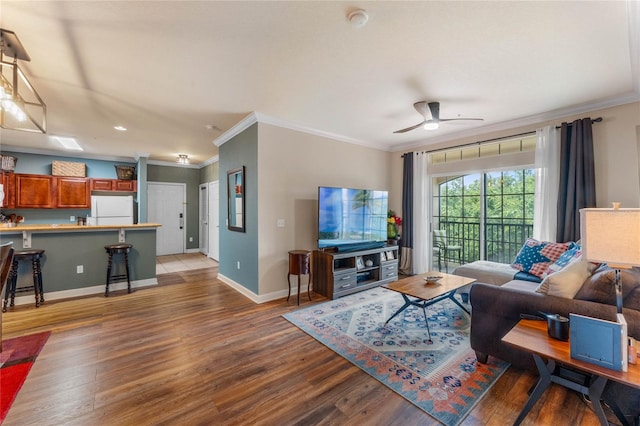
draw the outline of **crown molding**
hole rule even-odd
[[[218,137],[212,142],[219,147],[255,123],[266,124],[272,125],[278,127],[335,140],[363,146],[369,148],[388,151],[389,149],[383,144],[375,144],[362,140],[349,137],[342,135],[321,130],[264,114],[256,111],[247,115],[238,123]]]

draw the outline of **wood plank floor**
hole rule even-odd
[[[280,316],[299,307],[283,299],[257,305],[218,280],[216,268],[158,275],[159,286],[138,290],[131,294],[113,292],[109,298],[99,296],[63,301],[47,302],[39,308],[22,306],[3,314],[3,338],[8,338],[48,330],[53,333],[37,360],[5,421],[5,425],[327,425],[432,425],[438,422],[288,322]],[[510,368],[464,421],[465,425],[511,425],[526,400],[526,392],[535,381],[535,375]],[[575,393],[553,384],[524,421],[524,425],[598,425],[597,418]],[[322,296],[314,295],[313,303],[304,298],[301,307],[323,301]]]

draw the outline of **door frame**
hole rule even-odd
[[[210,228],[210,219],[209,196],[209,187],[208,183],[199,184],[199,204],[198,208],[199,216],[199,252],[209,256],[210,251]],[[206,223],[206,233],[204,229]],[[203,241],[207,243],[203,246]]]
[[[186,211],[187,201],[187,187],[186,183],[172,182],[166,182],[148,181],[147,184],[147,205],[149,205],[149,186],[155,186],[159,185],[170,186],[177,186],[182,187],[183,191],[182,209],[183,217],[182,227],[181,250],[181,254],[186,253],[186,246],[187,224],[187,215]],[[157,248],[157,241],[156,244],[156,256],[158,251]],[[149,213],[147,211],[147,216]]]
[[[220,199],[219,180],[208,182],[208,185],[209,211],[209,218],[208,222],[209,228],[209,233],[208,244],[209,248],[207,256],[219,262],[220,252],[219,242],[220,240]],[[212,204],[212,199],[211,194],[214,186],[218,188],[218,204]],[[214,239],[217,244],[216,249],[216,254],[212,248],[212,242]],[[213,232],[217,234],[216,238],[211,238]]]

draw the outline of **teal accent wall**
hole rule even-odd
[[[255,294],[259,294],[258,268],[258,125],[254,124],[219,147],[220,205],[220,251],[219,270],[221,274],[244,286]],[[227,199],[227,171],[243,166],[245,166],[245,205],[246,211],[245,226],[246,230],[244,233],[231,231],[227,229],[227,216],[228,212]],[[240,261],[240,270],[236,267]]]
[[[46,232],[32,232],[32,248],[44,249],[45,253],[41,262],[43,278],[43,286],[45,293],[50,292],[96,286],[105,284],[108,259],[104,245],[118,243],[118,229],[100,231]],[[132,281],[156,278],[155,262],[156,242],[156,228],[152,229],[129,229],[125,230],[126,242],[133,245],[129,258],[131,277]],[[19,273],[19,286],[26,285],[32,285],[31,264],[27,262],[20,262]],[[2,233],[0,237],[1,242],[13,241],[15,249],[22,249],[22,235]],[[119,255],[115,273],[124,272]],[[78,274],[76,270],[77,265],[83,265],[84,273]]]
[[[137,175],[137,180],[138,190],[137,194],[138,210],[138,223],[148,223],[148,209],[147,186],[147,157],[142,157],[138,160]]]
[[[219,180],[219,162],[215,162],[200,169],[200,184],[207,183]]]
[[[38,154],[9,152],[10,151],[0,151],[4,154],[13,156],[18,159],[14,173],[52,175],[52,163],[54,160],[86,163],[86,177],[117,179],[115,165],[135,165],[135,163],[116,162],[112,161],[86,159]],[[70,216],[81,217],[86,217],[91,215],[91,209],[4,209],[4,211],[25,217],[24,224],[70,224]],[[136,213],[134,210],[134,221],[136,218]]]
[[[149,164],[147,167],[147,182],[185,183],[187,203],[186,210],[186,237],[185,247],[188,249],[199,249],[199,195],[200,173],[199,169],[184,167],[175,167]],[[189,237],[193,237],[193,241],[189,243]]]

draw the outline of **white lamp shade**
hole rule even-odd
[[[581,228],[581,240],[584,260],[592,262],[606,263],[615,268],[627,268],[640,265],[640,209],[611,209],[589,208],[580,210]]]

